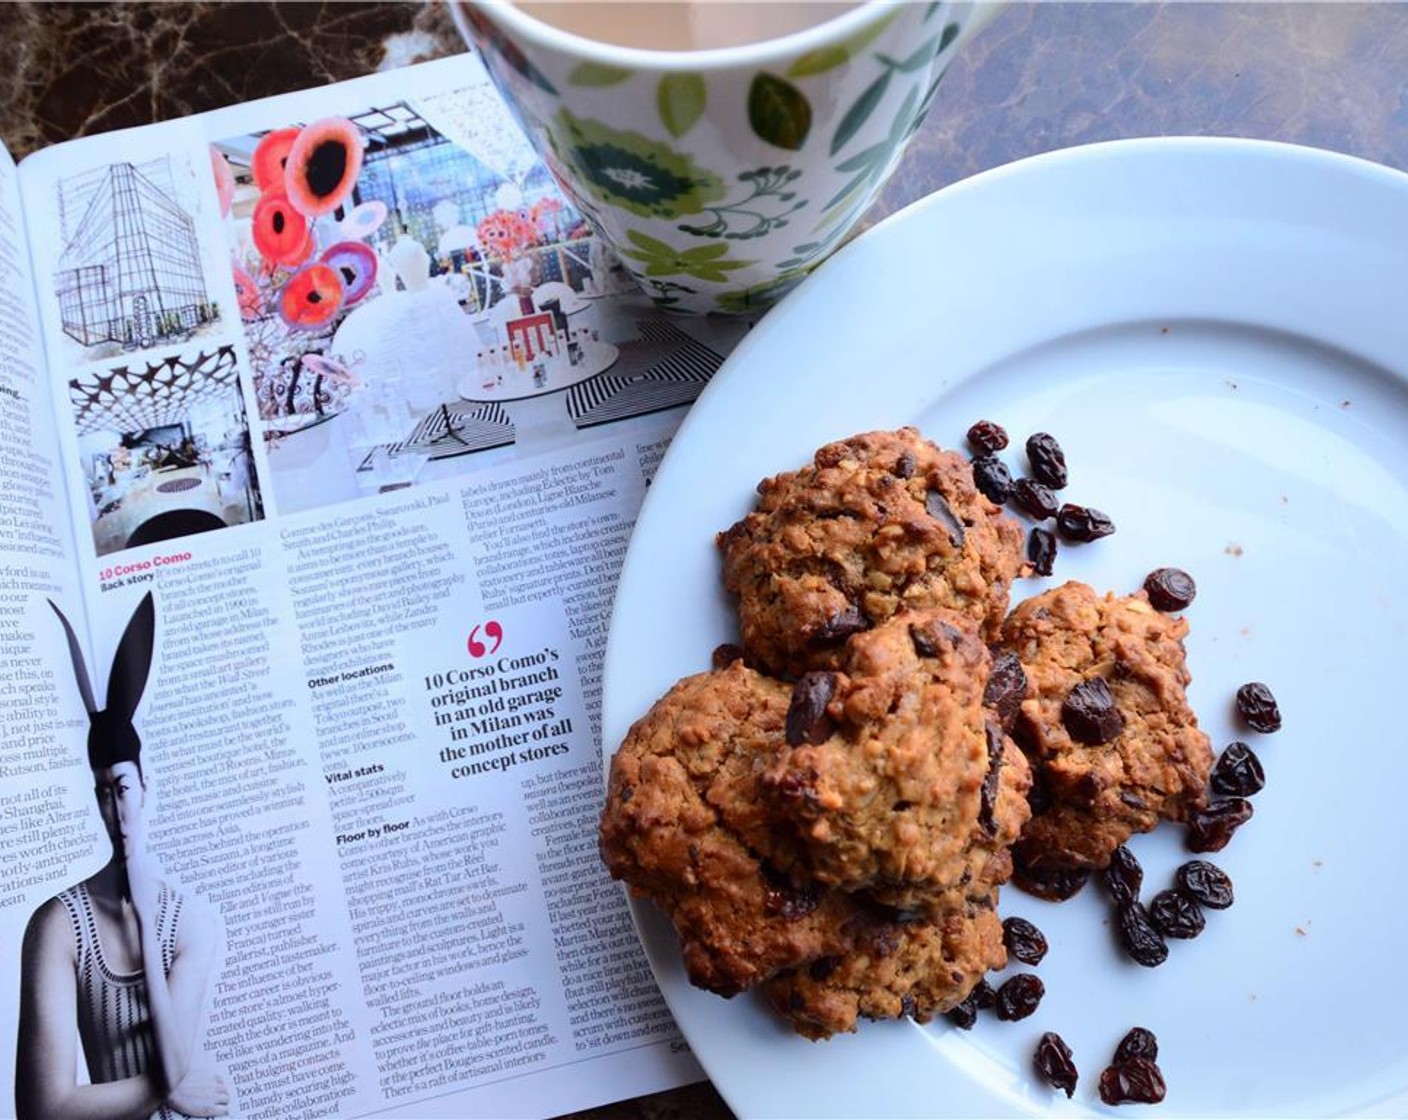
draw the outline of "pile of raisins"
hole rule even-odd
[[[1115,850],[1102,878],[1115,909],[1115,927],[1123,949],[1137,964],[1155,968],[1168,958],[1168,940],[1187,940],[1198,936],[1205,928],[1204,908],[1227,909],[1233,902],[1232,882],[1223,870],[1205,860],[1189,860],[1176,871],[1174,887],[1157,892],[1146,906],[1140,899],[1144,870],[1129,847],[1122,845]]]
[[[1099,1083],[1099,1092],[1102,1102],[1111,1106],[1128,1103],[1157,1104],[1164,1100],[1167,1085],[1157,1064],[1158,1046],[1154,1033],[1137,1026],[1126,1034],[1117,1047],[1111,1064],[1102,1072]]]
[[[1115,533],[1115,525],[1108,515],[1093,507],[1062,501],[1056,494],[1068,485],[1068,472],[1064,452],[1055,437],[1045,432],[1034,433],[1024,441],[1029,474],[1015,478],[998,454],[1009,446],[1009,435],[1001,425],[989,420],[979,420],[968,429],[967,440],[973,452],[972,469],[975,486],[996,505],[1010,504],[1036,523],[1030,528],[1026,548],[1027,558],[1036,576],[1052,575],[1060,538],[1070,542],[1090,542]],[[1054,520],[1055,530],[1042,523]]]
[[[1226,847],[1235,832],[1253,816],[1254,807],[1249,799],[1265,787],[1265,772],[1259,757],[1250,745],[1241,741],[1234,741],[1226,747],[1215,762],[1209,783],[1213,797],[1206,806],[1194,812],[1188,820],[1186,839],[1189,850],[1199,853],[1217,852]],[[1251,730],[1265,734],[1279,730],[1282,722],[1279,706],[1269,687],[1259,681],[1241,685],[1236,694],[1235,704],[1238,715]]]

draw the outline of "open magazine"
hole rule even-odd
[[[357,1116],[547,1116],[685,1083],[701,1076],[656,990],[620,892],[598,861],[601,665],[615,580],[639,503],[675,426],[743,329],[739,323],[670,319],[636,292],[535,158],[471,54],[338,85],[58,146],[0,168],[0,409],[7,438],[0,453],[0,853],[0,1008],[0,1111],[49,1120],[80,1096],[116,1115]]]

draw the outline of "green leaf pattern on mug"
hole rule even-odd
[[[717,175],[696,165],[691,156],[632,131],[616,130],[600,121],[576,117],[563,107],[556,118],[560,134],[553,142],[590,191],[602,202],[619,206],[641,217],[671,218],[697,213],[726,194],[726,187]]]
[[[873,23],[865,27],[845,41],[808,52],[799,57],[785,72],[786,77],[794,79],[813,76],[833,68],[857,56],[884,31],[899,13],[899,9],[893,9]]]
[[[676,74],[668,74],[660,79],[657,89],[656,103],[661,121],[673,137],[680,138],[696,123],[704,111],[707,100],[707,85],[700,75],[692,73]]]
[[[755,262],[726,259],[729,247],[717,242],[680,250],[635,229],[626,232],[634,248],[623,249],[623,255],[645,264],[645,277],[687,275],[699,280],[721,283],[727,281],[729,272],[748,266]]]
[[[722,237],[728,240],[744,240],[762,236],[788,224],[788,216],[806,205],[806,200],[797,200],[794,192],[788,189],[802,173],[787,166],[761,168],[741,173],[738,181],[748,189],[746,196],[726,203],[719,203],[703,208],[714,219],[707,225],[682,224],[677,227],[680,231],[704,237]],[[764,200],[773,200],[766,207],[765,211]]]
[[[569,74],[568,80],[571,84],[588,87],[607,87],[619,84],[633,76],[631,70],[594,62],[581,62]]]
[[[800,150],[810,130],[812,117],[811,105],[806,97],[795,85],[776,75],[760,71],[752,81],[748,97],[748,111],[751,128],[758,137],[770,144],[791,151]]]

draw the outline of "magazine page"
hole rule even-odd
[[[103,714],[94,774],[131,770],[131,825],[109,830],[102,797],[81,807],[88,844],[62,872],[34,876],[0,933],[14,961],[26,919],[77,882],[96,913],[128,917],[97,940],[126,959],[147,1004],[138,1027],[150,1055],[114,1065],[110,1024],[46,998],[44,984],[11,969],[70,1062],[58,1074],[21,1031],[14,1070],[20,1093],[123,1092],[177,1117],[223,1099],[231,1116],[551,1116],[702,1077],[655,987],[619,889],[595,852],[601,789],[600,673],[613,590],[637,508],[678,421],[746,327],[738,321],[670,319],[632,288],[530,151],[472,54],[444,61],[40,152],[21,165],[44,336],[49,342],[63,457],[83,480],[68,495],[93,630],[91,675],[121,680],[113,714]],[[83,714],[76,668],[66,656],[47,666],[70,710]],[[52,939],[83,952],[77,923]],[[0,1023],[0,1049],[17,1039],[15,1021]]]
[[[52,881],[63,879],[88,850],[95,830],[85,808],[92,801],[79,733],[86,722],[81,705],[73,702],[54,668],[67,647],[51,603],[73,614],[79,643],[87,641],[78,574],[63,488],[63,472],[32,289],[30,264],[15,166],[9,154],[0,146],[0,428],[6,435],[0,450],[0,652],[0,857],[0,922],[16,952],[27,915],[26,901]]]

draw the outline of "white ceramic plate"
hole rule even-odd
[[[759,478],[804,463],[819,444],[857,431],[911,423],[952,448],[979,417],[1001,422],[1015,438],[1004,458],[1019,473],[1025,435],[1043,429],[1060,438],[1071,468],[1067,499],[1091,503],[1114,517],[1116,536],[1060,554],[1055,575],[1126,593],[1157,565],[1183,566],[1199,583],[1188,644],[1193,703],[1217,749],[1239,736],[1230,700],[1241,682],[1268,681],[1281,701],[1285,730],[1252,740],[1269,773],[1253,819],[1215,859],[1234,877],[1238,901],[1152,971],[1128,962],[1114,946],[1103,889],[1054,906],[1007,888],[1000,909],[1036,921],[1052,944],[1038,971],[1048,992],[1035,1016],[1012,1024],[985,1015],[973,1032],[901,1022],[866,1024],[858,1034],[814,1044],[789,1035],[756,998],[719,999],[686,984],[670,929],[651,907],[637,907],[637,923],[660,985],[696,1055],[740,1117],[1078,1115],[1104,1111],[1094,1087],[1119,1037],[1136,1023],[1156,1031],[1169,1091],[1159,1116],[1408,1115],[1408,991],[1403,824],[1408,806],[1408,745],[1402,713],[1408,606],[1408,175],[1318,151],[1241,140],[1163,139],[1090,146],[1026,160],[958,184],[887,220],[836,256],[761,322],[693,407],[654,480],[624,566],[606,659],[604,735],[609,754],[633,721],[677,678],[707,666],[712,646],[734,636],[712,536],[745,513]],[[1082,1079],[1072,1102],[1040,1085],[1030,1070],[1034,1044],[1049,1029],[1072,1045]],[[1145,866],[1146,901],[1187,857],[1179,830],[1168,826],[1131,844]],[[1021,598],[1051,583],[1032,579],[1016,588]]]

